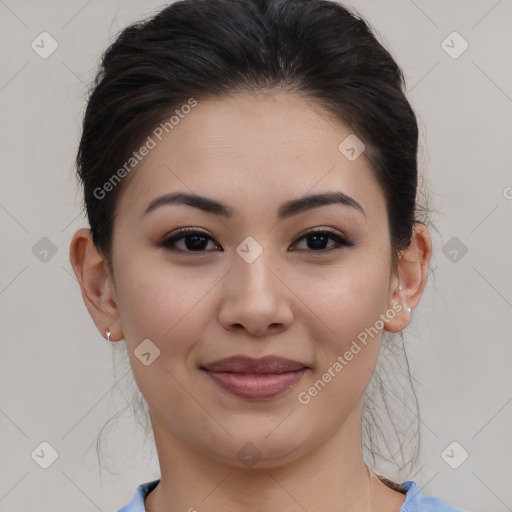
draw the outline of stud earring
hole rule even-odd
[[[106,335],[109,342],[110,341],[111,331],[107,329],[106,331]]]

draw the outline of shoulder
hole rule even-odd
[[[469,512],[450,505],[437,497],[425,495],[417,483],[409,480],[400,484],[400,490],[406,493],[406,499],[399,511],[400,512]]]
[[[129,503],[128,503],[115,512],[145,512],[144,501],[146,497],[156,486],[160,481],[159,479],[148,482],[142,484],[138,486],[132,498]]]

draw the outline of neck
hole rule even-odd
[[[267,461],[262,460],[250,469],[222,463],[207,457],[179,439],[155,417],[151,415],[161,472],[160,482],[145,500],[146,512],[190,511],[212,512],[220,510],[227,512],[254,512],[264,510],[268,512],[302,512],[306,510],[321,510],[325,512],[374,511],[397,511],[405,499],[404,495],[388,488],[366,467],[361,450],[361,408],[357,409],[331,437],[303,456],[283,465],[274,466]]]

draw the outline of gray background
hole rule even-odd
[[[104,422],[125,406],[133,391],[123,361],[123,342],[112,345],[103,340],[87,313],[68,259],[69,242],[75,229],[88,225],[80,213],[81,197],[72,171],[86,93],[102,52],[120,29],[161,6],[162,2],[139,1],[0,0],[0,46],[2,71],[0,81],[0,147],[1,161],[0,224],[2,229],[0,287],[2,354],[0,361],[0,511],[113,511],[129,500],[138,484],[159,477],[155,451],[143,449],[144,436],[128,408],[106,439],[103,450],[111,471],[99,471],[95,450],[95,440]],[[419,118],[421,130],[420,160],[438,233],[433,231],[434,253],[429,285],[406,333],[422,414],[423,451],[418,473],[408,476],[422,485],[425,492],[472,511],[501,512],[512,510],[512,427],[511,329],[512,325],[512,204],[511,145],[512,80],[511,1],[375,0],[349,3],[368,19],[404,70],[409,98]],[[42,469],[31,456],[44,440],[58,452],[58,459],[47,469]],[[59,43],[55,52],[44,60],[30,45],[45,30]],[[458,58],[450,56],[462,48],[460,39],[444,40],[455,30],[470,44]],[[55,247],[46,254],[40,251],[51,244]],[[465,449],[469,457],[455,469],[462,459]],[[455,449],[444,450],[455,440]]]

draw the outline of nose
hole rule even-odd
[[[286,285],[282,275],[270,266],[264,252],[254,261],[249,263],[238,257],[235,258],[234,267],[228,274],[223,283],[223,295],[221,307],[219,313],[219,321],[224,328],[231,331],[245,329],[251,334],[255,336],[274,334],[286,329],[291,324],[293,317],[290,300],[293,294]]]

